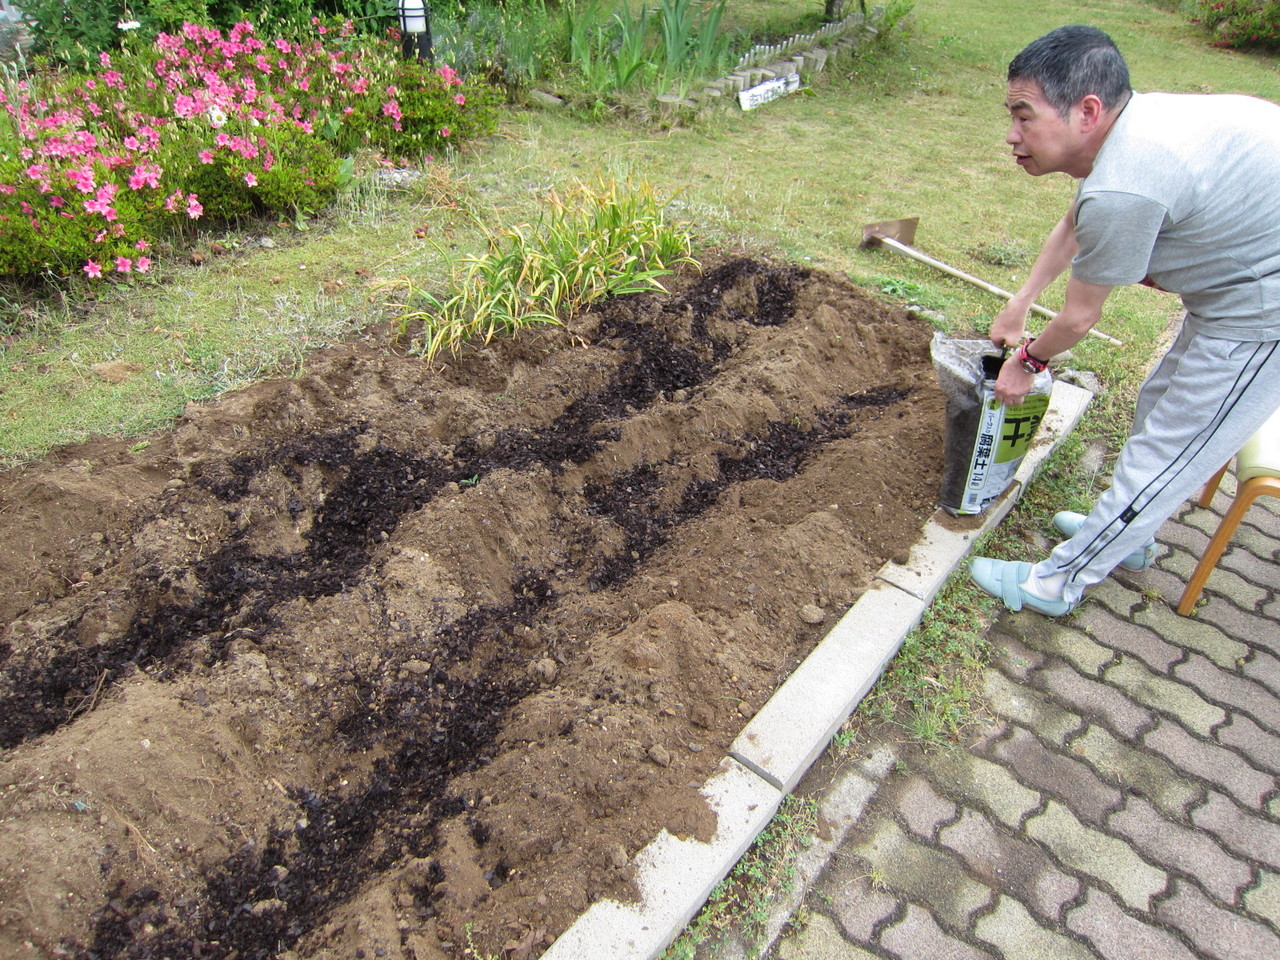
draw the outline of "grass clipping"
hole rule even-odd
[[[402,280],[408,291],[408,302],[400,305],[399,333],[412,338],[412,351],[430,360],[447,348],[455,356],[464,344],[478,341],[484,344],[532,324],[560,324],[587,306],[607,297],[663,288],[658,279],[682,264],[694,264],[691,235],[684,226],[666,222],[664,201],[650,184],[601,180],[591,184],[579,183],[563,194],[551,191],[537,223],[517,225],[490,235],[486,253],[453,261],[451,291],[442,298]]]

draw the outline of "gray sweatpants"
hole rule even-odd
[[[1218,339],[1194,332],[1184,323],[1177,339],[1146,380],[1139,394],[1132,431],[1117,460],[1110,489],[1103,493],[1075,536],[1057,546],[1048,559],[1034,566],[1036,574],[1045,578],[1065,573],[1064,600],[1078,601],[1086,587],[1103,580],[1124,557],[1152,539],[1162,524],[1218,470],[1280,406],[1280,341],[1252,342]]]

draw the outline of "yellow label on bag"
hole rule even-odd
[[[983,506],[1001,494],[1011,481],[1018,465],[1029,449],[1049,404],[1049,396],[1044,394],[1030,395],[1015,407],[1000,404],[989,390],[985,390],[982,411],[971,459],[965,493],[959,511],[963,514],[980,512]]]

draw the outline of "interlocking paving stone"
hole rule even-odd
[[[1099,954],[1106,960],[1196,960],[1196,955],[1170,933],[1126,914],[1110,896],[1090,887],[1085,901],[1068,913],[1066,924],[1068,929],[1087,938]]]
[[[1275,777],[1254,769],[1237,753],[1214,743],[1198,740],[1176,723],[1163,721],[1143,737],[1144,745],[1166,757],[1179,768],[1218,785],[1248,807],[1259,808],[1264,797],[1276,787]]]
[[[1246,520],[1241,525],[1247,524],[1256,529],[1267,537],[1274,539],[1280,536],[1280,518],[1275,514],[1272,500],[1256,500],[1255,505],[1262,506],[1264,509],[1253,509],[1246,516]]]
[[[926,960],[995,960],[992,954],[952,937],[942,930],[928,912],[914,905],[909,905],[904,918],[898,923],[882,931],[878,942],[901,957]]]
[[[1114,652],[1091,639],[1084,631],[1064,626],[1054,620],[1029,611],[1024,611],[1009,617],[1009,625],[1023,640],[1028,647],[1059,656],[1073,665],[1080,673],[1096,678],[1100,676],[1103,668],[1114,659]]]
[[[1249,523],[1243,523],[1238,526],[1232,538],[1233,543],[1252,553],[1263,560],[1275,561],[1278,546],[1276,541]]]
[[[1164,872],[1146,863],[1127,842],[1086,827],[1063,805],[1050,800],[1043,813],[1028,820],[1025,826],[1027,834],[1046,846],[1066,866],[1111,887],[1133,910],[1148,910],[1151,899],[1165,890],[1168,878]]]
[[[893,915],[898,907],[898,899],[871,886],[864,866],[851,857],[841,856],[837,861],[837,865],[821,886],[823,896],[831,905],[832,912],[848,937],[857,942],[869,942],[877,925]]]
[[[1266,604],[1262,609],[1262,615],[1264,620],[1273,627],[1280,623],[1280,597]],[[1267,642],[1271,651],[1280,650],[1280,638],[1272,638],[1268,636],[1255,636],[1255,642]]]
[[[1205,697],[1232,710],[1244,713],[1271,729],[1280,729],[1280,699],[1264,686],[1251,679],[1223,670],[1199,655],[1193,655],[1174,669],[1174,676],[1183,682],[1193,686]]]
[[[1026,816],[1041,805],[1041,796],[1017,782],[1008,771],[998,765],[979,757],[967,755],[943,754],[934,758],[930,763],[934,782],[941,792],[952,794],[969,805],[987,809],[1009,827],[1018,827]]]
[[[1243,609],[1250,610],[1268,598],[1268,591],[1246,580],[1234,572],[1221,566],[1216,566],[1206,582],[1205,590],[1222,595]],[[1185,580],[1189,580],[1194,571],[1198,559],[1178,551],[1168,559],[1166,567]]]
[[[1017,637],[997,626],[999,651],[994,662],[1005,674],[1016,680],[1026,680],[1048,660],[1045,655],[1026,646]]]
[[[873,834],[853,847],[853,851],[870,865],[872,873],[887,892],[895,892],[903,899],[926,905],[945,923],[954,928],[966,928],[970,915],[988,905],[992,895],[985,886],[967,876],[957,858],[925,846],[911,839],[894,823],[887,821],[878,824]]]
[[[1273,640],[1280,645],[1280,628],[1265,612],[1261,615],[1241,608],[1217,596],[1210,596],[1196,608],[1194,619],[1217,629],[1230,637],[1246,640],[1251,644],[1265,644],[1267,633],[1274,634]]]
[[[1022,898],[1033,912],[1052,923],[1059,920],[1063,906],[1077,896],[1081,888],[1076,879],[1062,872],[1038,846],[1019,837],[999,832],[987,818],[971,810],[965,810],[957,822],[940,831],[939,841],[964,859],[970,870],[990,886]]]
[[[1197,527],[1184,524],[1172,523],[1163,526],[1159,532],[1159,542],[1177,546],[1196,556],[1203,555],[1211,539],[1210,535]]]
[[[1093,725],[1071,743],[1071,749],[1088,760],[1101,775],[1116,782],[1125,790],[1151,800],[1164,816],[1173,819],[1185,819],[1190,808],[1201,801],[1203,789],[1193,781],[1181,776],[1177,770],[1163,758],[1119,740],[1101,726]]]
[[[1016,728],[1009,738],[995,745],[991,752],[992,758],[1016,772],[1018,780],[1064,803],[1077,817],[1094,826],[1101,826],[1108,811],[1121,802],[1120,792],[1097,777],[1088,764],[1048,750],[1025,728]]]
[[[1191,820],[1196,827],[1210,831],[1220,839],[1227,848],[1239,855],[1256,859],[1275,869],[1280,869],[1280,826],[1251,813],[1244,811],[1224,795],[1211,791],[1205,803],[1192,811]],[[1277,802],[1273,799],[1268,808],[1274,808]],[[1272,816],[1276,815],[1275,809],[1268,809]]]
[[[1233,547],[1227,550],[1218,561],[1218,565],[1233,571],[1252,583],[1263,585],[1273,582],[1274,574],[1274,561],[1269,558],[1262,559],[1237,542]]]
[[[954,803],[938,796],[924,779],[913,778],[897,799],[896,808],[911,831],[927,839],[932,839],[935,831],[940,824],[950,821],[956,816],[957,808]]]
[[[1249,658],[1242,664],[1241,669],[1244,675],[1263,685],[1274,695],[1280,696],[1280,658],[1266,650],[1254,650]]]
[[[1257,885],[1245,893],[1243,897],[1244,906],[1250,912],[1266,919],[1276,926],[1280,926],[1280,874],[1265,869],[1260,871]]]
[[[1180,518],[1182,523],[1200,531],[1211,537],[1216,531],[1222,519],[1220,514],[1215,510],[1194,509],[1183,514]],[[1214,507],[1218,509],[1218,503],[1215,497]]]
[[[1128,618],[1134,607],[1142,603],[1144,599],[1141,592],[1128,587],[1115,577],[1107,579],[1091,588],[1088,595],[1096,604],[1100,604],[1122,618]]]
[[[1096,604],[1086,604],[1081,607],[1078,620],[1092,633],[1101,638],[1100,642],[1113,649],[1121,651],[1135,657],[1156,673],[1167,673],[1170,668],[1186,655],[1181,648],[1164,640],[1149,628],[1142,627],[1128,618],[1122,618]]]
[[[1193,689],[1181,683],[1154,674],[1134,659],[1127,657],[1106,671],[1105,682],[1121,690],[1134,700],[1152,709],[1173,715],[1186,727],[1203,736],[1209,736],[1214,726],[1226,720],[1226,710],[1209,702]]]
[[[1124,810],[1114,813],[1107,821],[1107,829],[1127,839],[1144,858],[1168,869],[1190,875],[1211,894],[1226,904],[1234,903],[1238,892],[1253,883],[1253,871],[1248,864],[1227,852],[1208,835],[1162,817],[1153,806],[1141,798],[1130,797]]]
[[[1280,937],[1260,923],[1213,903],[1191,884],[1179,880],[1173,895],[1158,906],[1156,916],[1180,930],[1204,953],[1219,960],[1274,960],[1280,956]]]
[[[1229,722],[1215,730],[1215,739],[1220,743],[1237,749],[1244,753],[1255,766],[1268,770],[1273,774],[1280,774],[1280,733],[1262,729],[1252,720],[1242,715],[1236,714],[1231,716]]]
[[[1084,722],[1080,716],[1063,708],[1040,691],[1015,682],[997,671],[987,670],[983,678],[983,693],[990,707],[997,713],[1034,730],[1043,738],[1058,745],[1062,745],[1079,730]]]
[[[782,942],[778,953],[782,960],[880,960],[876,955],[846,942],[829,918],[819,914],[812,915],[799,934]]]
[[[1094,954],[1085,946],[1067,936],[1047,930],[1039,925],[1019,902],[1006,896],[1000,896],[995,910],[980,919],[974,927],[978,938],[992,944],[1008,958],[1019,960],[1094,960]]]
[[[1141,591],[1145,602],[1162,603],[1175,608],[1186,586],[1186,578],[1166,570],[1163,558],[1153,567],[1141,572],[1126,571],[1122,566],[1113,571],[1111,578]],[[1126,613],[1122,611],[1117,614],[1124,617]],[[1165,555],[1172,557],[1172,553]]]
[[[1122,737],[1135,741],[1143,729],[1154,721],[1151,712],[1134,703],[1120,691],[1105,683],[1084,678],[1067,666],[1049,666],[1037,673],[1035,679],[1037,684],[1081,714],[1099,716]]]

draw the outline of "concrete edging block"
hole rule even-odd
[[[783,792],[790,792],[882,673],[925,610],[928,604],[890,584],[877,583],[866,591],[749,722],[730,747],[730,755]]]
[[[940,512],[923,527],[921,539],[912,547],[906,564],[886,563],[877,574],[878,578],[897,587],[927,604],[931,602],[953,572],[957,569],[967,553],[976,535],[989,525],[990,515],[982,528],[971,530],[949,529],[940,518],[944,514]],[[1011,504],[1016,498],[1006,496],[1003,501]]]
[[[718,819],[717,831],[709,843],[679,839],[664,831],[637,855],[637,882],[642,895],[636,904],[624,904],[611,900],[597,901],[568,928],[541,957],[546,960],[656,960],[702,906],[718,882],[730,871],[777,811],[785,794],[728,756],[702,789]]]

